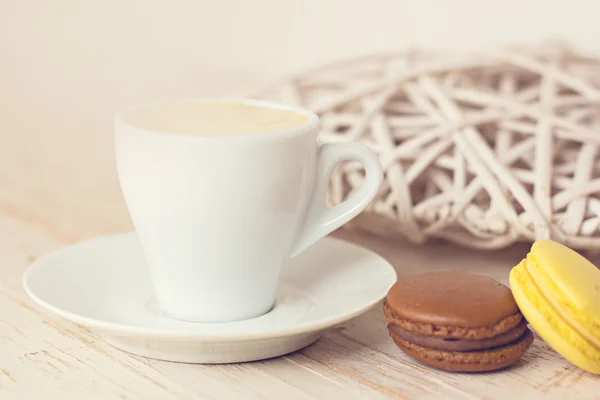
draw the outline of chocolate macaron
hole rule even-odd
[[[430,366],[449,371],[468,371],[475,372],[497,370],[518,361],[533,342],[533,336],[510,291],[506,286],[489,277],[460,272],[443,271],[422,274],[400,280],[391,288],[384,304],[384,311],[390,335],[398,347],[408,355]]]

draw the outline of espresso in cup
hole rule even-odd
[[[149,129],[167,132],[201,135],[237,135],[263,133],[275,133],[298,127],[307,123],[309,119],[304,115],[292,110],[263,107],[249,104],[220,102],[191,102],[174,104],[154,109],[140,109],[130,112],[126,118],[128,123]]]

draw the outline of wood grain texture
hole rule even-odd
[[[571,366],[539,339],[519,364],[505,371],[482,374],[454,374],[433,370],[408,358],[398,350],[388,336],[380,307],[329,332],[315,344],[297,353],[271,360],[244,364],[208,366],[171,363],[146,359],[124,353],[109,346],[89,331],[61,320],[55,320],[42,313],[27,299],[20,286],[20,276],[25,267],[38,255],[72,241],[56,235],[46,222],[19,216],[12,212],[2,212],[0,225],[2,264],[2,279],[0,287],[0,398],[35,398],[43,394],[48,398],[149,399],[221,399],[225,398],[306,399],[346,398],[351,399],[504,399],[514,395],[523,398],[560,398],[596,399],[600,382],[597,378]],[[505,281],[510,267],[526,249],[514,248],[502,253],[465,253],[451,245],[435,243],[422,247],[382,240],[356,232],[343,231],[336,236],[366,245],[387,257],[396,267],[401,276],[428,270],[454,268],[485,273]],[[88,236],[83,228],[81,237]],[[73,218],[70,212],[64,218]]]
[[[453,374],[430,369],[408,358],[398,350],[388,336],[380,307],[330,331],[315,344],[299,352],[275,359],[244,364],[207,366],[171,363],[141,358],[116,350],[85,329],[44,314],[26,297],[21,285],[21,276],[26,267],[39,256],[62,246],[99,235],[131,230],[131,225],[120,194],[115,172],[110,121],[98,126],[85,125],[57,114],[38,114],[39,119],[29,118],[19,110],[0,107],[0,399],[238,399],[310,400],[315,399],[497,399],[599,399],[600,379],[571,366],[538,338],[520,363],[504,371],[481,374]],[[346,229],[335,236],[370,247],[392,262],[401,277],[429,270],[454,269],[487,274],[507,284],[509,270],[527,251],[526,247],[513,247],[500,252],[466,251],[450,244],[435,242],[419,246]]]

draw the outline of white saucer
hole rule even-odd
[[[272,311],[258,318],[232,323],[195,323],[172,319],[162,315],[154,298],[150,280],[136,235],[129,233],[90,240],[62,249],[38,259],[26,272],[23,279],[25,290],[35,302],[52,313],[98,332],[110,344],[125,351],[148,357],[172,361],[202,363],[225,363],[258,360],[282,355],[299,349],[316,341],[326,329],[355,317],[375,306],[385,295],[396,280],[396,273],[389,263],[372,252],[348,243],[329,238],[323,239],[285,266],[276,304]]]

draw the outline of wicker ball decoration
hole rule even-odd
[[[515,242],[550,238],[580,249],[600,249],[600,60],[581,56],[559,46],[524,50],[502,49],[485,53],[444,55],[417,52],[366,57],[339,63],[300,74],[273,86],[256,96],[302,105],[317,112],[321,119],[320,141],[360,141],[378,152],[385,171],[385,178],[379,194],[358,224],[382,232],[398,232],[417,243],[432,237],[444,238],[469,247],[493,249],[507,246]],[[336,204],[353,195],[365,177],[361,166],[350,162],[339,166],[332,175],[328,197],[331,204]]]

